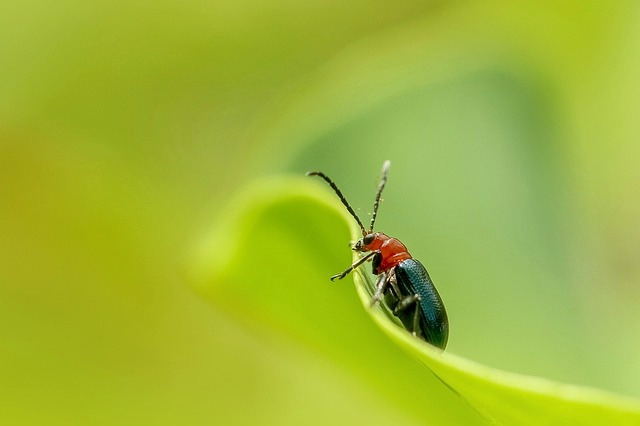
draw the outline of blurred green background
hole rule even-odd
[[[186,277],[193,247],[243,186],[271,175],[323,170],[333,177],[364,217],[369,212],[382,160],[393,161],[378,228],[403,240],[430,271],[446,301],[452,325],[449,350],[491,366],[640,397],[639,317],[640,287],[639,119],[640,95],[640,5],[634,1],[492,2],[457,1],[407,2],[96,1],[10,1],[0,4],[0,423],[5,424],[237,424],[259,423],[294,424],[329,405],[349,424],[372,399],[344,369],[321,375],[324,360],[288,340],[267,338],[197,294]],[[345,246],[328,245],[326,277],[350,261],[344,229]]]

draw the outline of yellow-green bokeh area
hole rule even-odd
[[[326,413],[314,421],[353,423],[360,411],[375,403],[367,419],[417,421],[398,413],[398,400],[385,402],[363,371],[349,367],[354,358],[324,357],[323,346],[285,331],[282,321],[243,319],[243,308],[224,299],[224,291],[212,303],[194,292],[187,278],[194,248],[225,211],[233,211],[234,195],[248,183],[268,175],[322,169],[333,176],[365,219],[372,201],[378,169],[385,158],[393,164],[379,219],[380,228],[403,239],[430,271],[448,307],[451,320],[451,351],[494,367],[607,389],[638,398],[640,367],[637,355],[640,209],[637,197],[640,72],[640,10],[635,2],[401,2],[147,2],[11,1],[0,4],[0,424],[300,424],[311,413]],[[329,276],[342,261],[349,262],[345,228],[316,245],[327,249],[327,259],[299,266],[301,270]],[[278,281],[280,274],[259,261],[263,284]],[[440,420],[455,402],[443,396]],[[345,245],[330,245],[343,231]],[[402,355],[389,345],[383,356]],[[248,268],[259,252],[245,254]],[[353,296],[343,282],[338,295]],[[371,330],[367,341],[386,338]],[[427,389],[439,389],[425,377]]]

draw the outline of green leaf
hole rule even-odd
[[[327,277],[348,265],[347,234],[350,226],[352,238],[358,238],[358,230],[334,196],[314,182],[302,179],[283,179],[256,183],[239,196],[221,216],[213,230],[199,248],[192,272],[198,287],[207,298],[286,356],[287,364],[320,357],[324,362],[299,372],[308,378],[309,398],[300,397],[310,420],[318,424],[358,422],[376,424],[429,422],[436,424],[640,424],[640,403],[633,399],[590,388],[568,385],[493,369],[446,351],[442,351],[410,336],[383,307],[368,309],[373,284],[371,276],[362,270],[354,274],[358,296],[346,282],[331,284]],[[331,411],[312,389],[331,389],[330,395],[345,403],[339,411]]]

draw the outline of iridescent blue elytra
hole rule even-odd
[[[420,330],[413,330],[413,312],[404,311],[398,316],[408,330],[412,330],[420,337],[433,345],[444,349],[448,340],[449,327],[447,314],[443,303],[425,268],[418,260],[412,258],[403,261],[395,267],[395,276],[400,292],[407,295],[416,294],[420,296],[419,305]]]
[[[366,254],[341,273],[332,276],[331,281],[344,278],[347,274],[367,261],[371,261],[373,274],[377,275],[374,294],[371,303],[372,307],[383,299],[391,311],[413,335],[437,347],[445,349],[448,339],[449,327],[447,314],[442,301],[424,266],[410,255],[405,245],[397,239],[380,232],[373,232],[382,191],[387,182],[387,172],[390,164],[387,160],[383,165],[381,182],[376,193],[370,228],[367,232],[361,221],[333,181],[322,172],[310,172],[306,175],[321,177],[330,185],[359,226],[363,236],[354,244],[352,250]]]

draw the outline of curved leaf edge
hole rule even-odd
[[[511,372],[487,366],[464,357],[449,352],[443,351],[421,340],[414,337],[407,331],[399,327],[395,318],[387,318],[391,313],[386,309],[370,309],[369,305],[372,293],[370,289],[373,284],[368,276],[363,278],[363,274],[357,274],[354,278],[358,294],[363,304],[376,324],[392,339],[415,353],[421,354],[420,360],[433,370],[452,369],[458,369],[484,382],[491,382],[509,389],[547,396],[554,396],[561,399],[578,402],[616,407],[634,412],[640,415],[640,400],[635,398],[592,387],[568,384],[541,377]]]
[[[373,289],[373,283],[370,276],[359,271],[353,277],[357,292],[364,308],[374,321],[391,339],[413,355],[436,375],[448,387],[458,394],[482,415],[491,419],[490,411],[477,402],[465,397],[465,389],[458,387],[460,378],[473,382],[473,386],[482,386],[497,392],[508,392],[523,398],[552,399],[576,405],[587,406],[637,416],[640,422],[640,399],[592,387],[562,383],[550,379],[506,371],[484,365],[467,358],[434,347],[408,333],[383,303],[374,308],[369,307]],[[196,246],[189,274],[198,291],[206,295],[210,290],[211,277],[221,276],[236,254],[239,248],[235,242],[239,241],[248,220],[255,221],[268,206],[287,200],[304,197],[342,217],[350,229],[352,240],[360,239],[360,230],[333,194],[316,183],[300,177],[275,177],[254,182],[243,189],[219,216],[210,232]],[[222,240],[226,245],[224,251],[214,250]],[[243,217],[244,221],[237,221],[238,217]],[[359,257],[354,252],[354,261]]]

